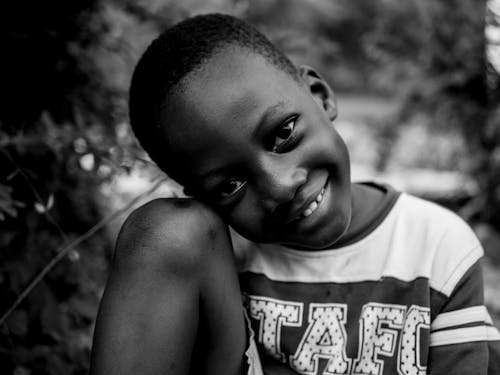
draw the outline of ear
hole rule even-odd
[[[338,114],[335,96],[333,91],[327,82],[318,74],[314,68],[306,65],[301,65],[299,68],[299,73],[302,80],[319,106],[325,110],[330,121],[334,121]]]

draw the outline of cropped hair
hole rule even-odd
[[[169,168],[165,153],[168,141],[159,132],[159,123],[160,111],[171,93],[175,93],[176,84],[188,74],[201,67],[219,50],[230,45],[240,46],[262,56],[275,67],[287,73],[293,78],[298,80],[298,73],[296,68],[288,58],[279,50],[262,34],[249,24],[232,16],[221,14],[208,14],[189,18],[173,26],[162,33],[151,43],[142,56],[136,66],[133,74],[129,94],[129,115],[132,128],[141,145],[161,169],[168,173]]]

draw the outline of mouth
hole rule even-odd
[[[328,185],[328,180],[327,180],[324,186],[311,202],[301,210],[299,214],[295,217],[293,221],[297,221],[302,220],[310,216],[320,207],[324,197],[327,185]]]
[[[325,188],[323,187],[319,194],[316,197],[307,207],[304,211],[302,211],[298,218],[304,218],[309,216],[318,208],[321,203],[323,199]]]

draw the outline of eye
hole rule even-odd
[[[216,192],[216,197],[220,199],[223,199],[231,196],[237,193],[246,183],[245,181],[235,179],[232,179],[225,181],[217,187]]]
[[[283,146],[287,144],[292,137],[295,127],[296,121],[296,117],[295,117],[280,125],[274,134],[274,142],[272,148],[272,152],[280,152]]]

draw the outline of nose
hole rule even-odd
[[[298,188],[304,184],[307,180],[307,173],[305,169],[297,167],[292,168],[288,166],[284,166],[264,169],[257,184],[260,188],[261,200],[263,206],[267,211],[272,212],[280,205],[291,201],[294,197]]]

